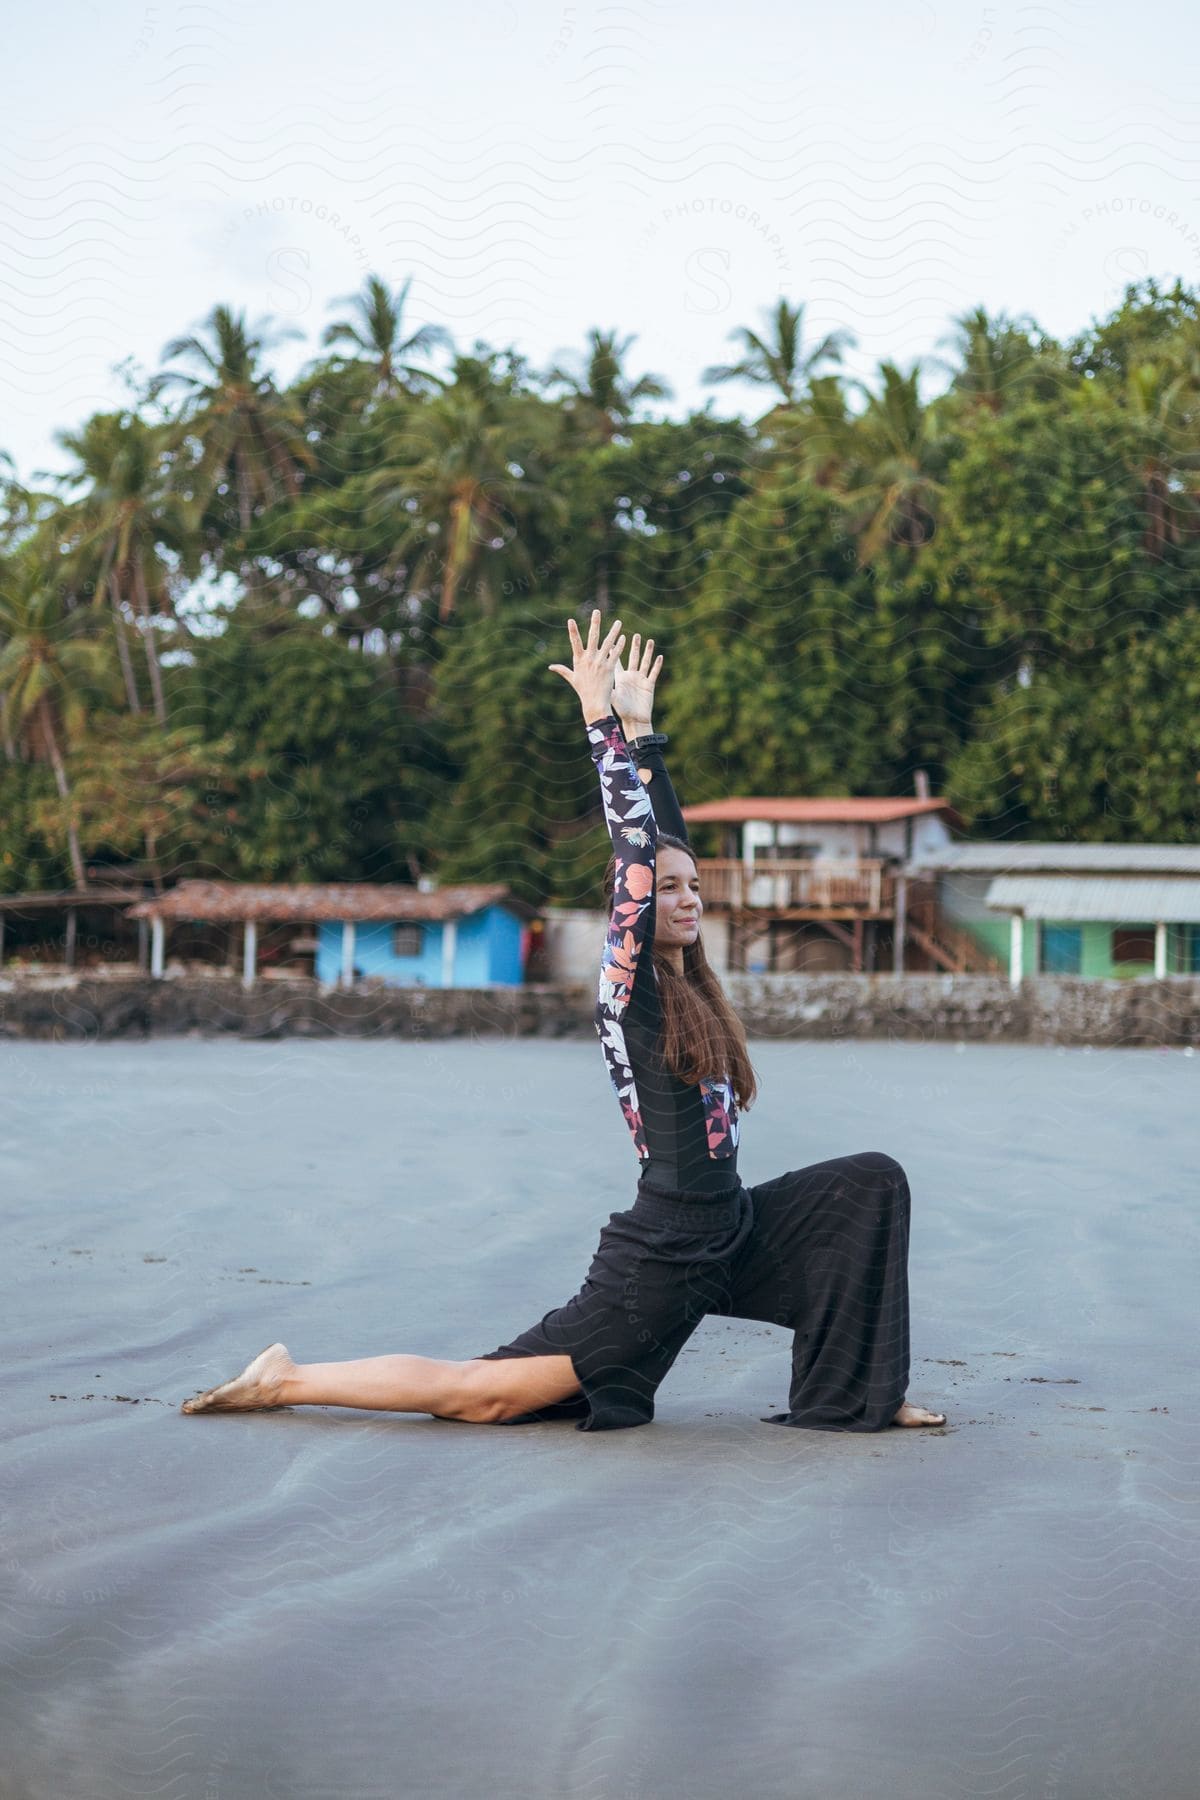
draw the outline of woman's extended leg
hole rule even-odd
[[[297,1364],[281,1342],[265,1348],[238,1376],[182,1404],[184,1413],[265,1409],[312,1404],[366,1409],[421,1412],[472,1422],[499,1422],[551,1404],[579,1391],[580,1385],[569,1356],[530,1357],[517,1360],[470,1359],[452,1362],[401,1353],[333,1363]]]

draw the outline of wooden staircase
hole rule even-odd
[[[908,919],[907,936],[946,972],[1000,975],[1004,972],[999,960],[983,948],[971,934],[943,919],[938,921],[934,931],[928,930]]]

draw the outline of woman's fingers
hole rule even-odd
[[[625,640],[621,630],[621,622],[619,618],[614,620],[602,641],[599,641],[599,630],[600,614],[598,609],[593,612],[588,644],[588,649],[602,664],[611,660],[614,654],[618,653]]]
[[[655,639],[647,638],[643,645],[640,633],[635,633],[630,641],[628,664],[628,672],[646,678],[650,678]],[[662,656],[657,659],[661,667]]]
[[[595,609],[592,614],[587,642],[585,646],[574,618],[569,618],[567,623],[576,669],[588,659],[604,664],[612,659],[613,654],[619,655],[625,640],[620,631],[621,623],[619,619],[614,620],[602,643],[599,636],[601,615],[599,609]]]

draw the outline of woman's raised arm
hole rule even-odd
[[[658,833],[651,797],[642,784],[611,701],[623,639],[616,619],[602,643],[599,636],[600,614],[593,611],[587,646],[583,644],[574,619],[568,621],[575,666],[549,665],[570,683],[580,698],[592,757],[598,769],[604,815],[615,854],[615,882],[609,926],[602,958],[599,995],[600,1005],[610,1018],[618,1019],[628,1004],[643,955],[653,943],[655,892],[655,849]]]
[[[636,740],[653,735],[652,714],[656,683],[663,664],[662,654],[652,661],[654,640],[649,638],[642,649],[640,634],[634,634],[630,646],[628,667],[617,669],[613,693],[613,705],[620,719],[626,740],[632,748]],[[680,806],[667,770],[661,745],[649,744],[632,751],[641,777],[648,789],[659,830],[678,837],[691,844]]]

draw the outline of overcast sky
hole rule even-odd
[[[223,302],[304,332],[271,360],[282,379],[313,357],[333,302],[375,271],[396,288],[411,274],[409,323],[442,322],[465,350],[478,338],[520,350],[538,367],[582,345],[590,326],[637,335],[627,366],[667,378],[675,398],[652,411],[677,416],[714,394],[719,414],[764,409],[753,388],[705,388],[701,370],[736,353],[727,335],[783,296],[806,303],[811,334],[846,326],[859,338],[852,373],[932,354],[954,315],[977,305],[1030,313],[1057,335],[1079,329],[1148,273],[1200,285],[1200,22],[1183,0],[986,6],[921,0],[641,0],[594,6],[550,0],[437,0],[430,4],[252,0],[146,5],[137,0],[68,0],[14,11],[6,22],[0,299],[0,439],[23,475],[64,464],[52,434],[126,398],[115,364],[158,369],[164,344]]]

